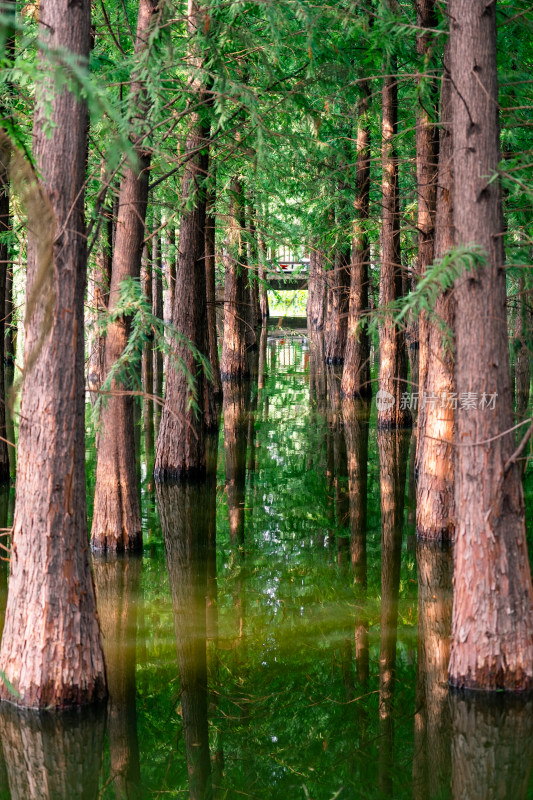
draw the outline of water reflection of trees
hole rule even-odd
[[[506,694],[466,693],[450,691],[450,702],[452,725],[452,796],[454,800],[522,800],[529,796],[528,789],[533,759],[533,700]]]
[[[379,787],[382,794],[392,796],[394,725],[394,707],[399,588],[400,582],[401,556],[407,449],[409,444],[408,433],[396,430],[378,430],[378,441],[380,472],[381,518],[382,531],[381,542],[381,621],[379,709],[380,745],[379,749],[378,776]]]
[[[209,494],[215,490],[212,481],[196,485],[157,485],[157,497],[165,545],[165,549],[172,601],[180,683],[181,713],[183,724],[190,796],[192,800],[203,800],[211,795],[212,785],[208,730],[207,660],[206,647],[206,611],[209,511],[211,504]]]
[[[142,561],[137,556],[124,557],[93,558],[93,568],[98,610],[101,627],[109,693],[108,708],[108,732],[111,774],[116,797],[125,799],[138,796],[140,780],[139,748],[137,730],[136,699],[136,671],[137,605]]]
[[[62,713],[27,711],[4,704],[0,707],[0,735],[5,760],[11,800],[40,800],[47,797],[56,800],[71,800],[76,797],[85,800],[94,800],[98,797],[99,779],[104,741],[106,709],[104,705],[81,710]]]
[[[448,679],[449,641],[451,626],[452,600],[453,556],[450,548],[439,544],[419,541],[417,545],[418,593],[418,647],[413,770],[413,800],[424,800],[428,797],[445,796],[451,773],[451,741]]]

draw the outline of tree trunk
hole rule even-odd
[[[49,67],[45,53],[41,57],[34,126],[33,151],[44,188],[35,183],[28,192],[29,223],[25,336],[25,377],[23,387],[18,448],[19,463],[7,609],[0,654],[0,669],[19,693],[15,698],[5,682],[0,689],[0,697],[25,707],[67,707],[96,702],[106,695],[105,672],[87,543],[85,469],[83,309],[87,259],[84,219],[84,187],[88,118],[86,104],[69,91],[52,92],[48,83]],[[67,49],[85,67],[88,61],[90,34],[90,5],[71,6],[64,0],[43,0],[40,7],[40,20],[47,47]]]
[[[370,398],[372,394],[370,376],[369,339],[365,316],[368,312],[369,257],[370,253],[366,226],[369,216],[370,170],[370,125],[368,116],[370,89],[366,81],[360,85],[362,94],[359,107],[357,138],[356,188],[354,231],[352,246],[350,288],[347,333],[341,391],[343,397],[356,398]]]
[[[154,379],[153,370],[154,365],[153,352],[153,343],[150,338],[144,345],[142,357],[142,383],[144,395],[142,407],[143,411],[143,426],[147,475],[149,475],[153,469],[155,433],[154,422],[154,411],[153,390]],[[146,245],[143,249],[141,273],[141,281],[144,295],[149,306],[153,307],[153,295],[152,262],[148,255],[148,249]]]
[[[140,549],[142,545],[140,513],[135,464],[134,413],[134,397],[128,394],[129,384],[117,378],[111,382],[111,393],[102,409],[100,443],[98,453],[94,507],[91,537],[92,548],[101,551],[119,551]],[[150,152],[143,148],[144,135],[141,131],[132,139],[138,163],[125,169],[120,186],[108,310],[113,311],[119,302],[122,282],[127,279],[139,279],[145,227],[150,159]],[[106,341],[105,364],[107,375],[122,354],[127,344],[130,326],[127,318],[123,317],[108,325]],[[154,0],[139,0],[135,53],[140,54],[149,44],[149,35],[153,17],[159,10]],[[146,116],[148,102],[142,82],[136,77],[131,86],[132,105],[136,107],[141,118]]]
[[[402,409],[401,394],[407,390],[407,358],[404,332],[394,323],[393,314],[386,310],[387,306],[402,296],[402,269],[400,253],[400,234],[398,168],[395,139],[397,131],[398,98],[397,93],[396,58],[392,56],[385,70],[392,75],[385,77],[382,93],[382,253],[380,276],[380,306],[385,309],[379,332],[380,357],[378,407],[378,428],[403,428],[411,425],[411,415],[407,406]]]
[[[459,398],[469,391],[478,397],[475,409],[460,408],[457,417],[455,589],[449,674],[453,686],[470,688],[520,690],[533,687],[533,593],[526,541],[524,501],[519,465],[512,460],[514,445],[513,425],[506,315],[506,291],[503,245],[503,222],[500,184],[490,178],[497,170],[500,157],[496,57],[496,4],[477,0],[449,0],[454,157],[454,211],[457,246],[479,245],[486,254],[486,264],[478,265],[456,281],[456,381]],[[483,396],[496,395],[493,410],[483,406]]]
[[[162,240],[160,234],[156,233],[153,238],[152,273],[152,311],[153,315],[163,321],[163,267]],[[160,348],[156,346],[153,350],[153,395],[161,400],[163,393],[163,354]],[[154,430],[157,439],[161,414],[161,406],[156,400],[154,408]]]
[[[157,480],[204,478],[206,469],[205,434],[217,426],[212,383],[208,379],[203,366],[187,343],[175,342],[175,358],[169,363],[165,399],[156,451],[155,474]],[[179,247],[173,319],[176,329],[204,356],[209,357],[205,252],[206,200],[205,182],[208,172],[208,144],[209,130],[204,129],[199,111],[190,113],[190,126],[186,146],[187,152],[195,154],[187,161],[182,183],[182,215],[180,225]],[[202,57],[198,50],[198,31],[203,29],[207,18],[205,10],[191,1],[188,15],[189,58],[196,71],[189,84],[196,105],[207,101],[207,91],[197,73],[202,65]],[[194,382],[196,404],[191,404],[190,381]],[[183,364],[189,374],[184,373]]]
[[[417,109],[416,132],[417,217],[418,241],[417,276],[422,277],[429,266],[433,263],[437,181],[437,166],[439,146],[438,128],[435,124],[438,99],[436,80],[432,77],[422,76],[417,77],[418,88],[425,80],[428,85],[426,90],[419,98]],[[435,7],[435,0],[415,0],[418,29],[416,47],[425,73],[431,68],[433,45],[433,31],[437,26]],[[416,348],[416,326],[410,326],[410,349],[412,353],[412,365],[418,352],[418,385],[424,387],[428,360],[429,331],[426,313],[421,312],[418,322],[419,344]],[[413,391],[417,391],[417,387],[413,386]]]
[[[427,348],[424,352],[425,365],[421,372],[424,382],[420,384],[418,428],[418,468],[416,525],[417,537],[429,540],[451,540],[454,532],[454,403],[452,396],[454,391],[453,356],[451,343],[446,341],[443,325],[452,331],[454,323],[454,301],[452,293],[448,291],[438,296],[434,310],[435,318],[426,318],[424,324]],[[435,241],[435,258],[441,259],[454,247],[453,206],[453,142],[451,126],[451,83],[446,71],[443,76],[441,102],[441,132]],[[447,47],[445,60],[448,61]]]
[[[307,307],[306,311],[307,315],[307,326],[309,331],[318,331],[322,332],[324,329],[326,305],[326,277],[324,271],[324,250],[312,247],[310,254],[309,277]]]
[[[343,365],[348,323],[348,306],[350,290],[350,249],[339,245],[335,251],[334,260],[334,267],[330,292],[331,303],[328,315],[328,322],[326,334],[326,363],[332,365]]]
[[[230,193],[230,228],[228,234],[228,247],[225,259],[224,335],[221,362],[221,374],[222,382],[241,380],[249,376],[249,372],[245,354],[246,322],[245,299],[246,295],[245,290],[246,278],[242,264],[243,257],[242,244],[242,236],[244,225],[243,215],[244,201],[241,182],[235,177],[231,182]]]
[[[207,522],[210,499],[205,494],[214,490],[213,483],[202,485],[157,485],[158,505],[161,519],[172,600],[180,684],[181,709],[189,783],[189,797],[193,800],[205,800],[211,796],[211,772],[208,729],[206,631],[207,553]]]
[[[218,402],[222,396],[222,388],[218,347],[216,319],[216,285],[215,281],[216,271],[215,242],[216,220],[216,192],[214,183],[215,177],[214,172],[211,177],[213,184],[208,194],[206,208],[205,245],[206,288],[207,304],[207,320],[209,344],[209,357],[213,378],[213,393],[215,398]]]

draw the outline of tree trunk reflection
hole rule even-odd
[[[211,795],[211,771],[208,732],[207,701],[206,614],[208,525],[209,521],[210,495],[214,488],[212,482],[199,484],[157,485],[157,497],[162,526],[172,601],[181,691],[181,705],[189,784],[190,800],[203,800]]]
[[[382,542],[381,575],[381,634],[379,699],[380,739],[378,771],[380,792],[388,796],[392,796],[392,780],[394,727],[393,714],[395,682],[397,630],[402,537],[407,451],[409,443],[409,434],[396,430],[383,430],[378,430],[378,441],[380,468]]]
[[[137,602],[142,561],[137,557],[115,558],[103,558],[93,557],[93,566],[98,612],[100,621],[109,692],[108,709],[108,732],[112,779],[116,797],[126,800],[137,796],[140,779],[139,748],[137,733],[136,700],[136,675]]]

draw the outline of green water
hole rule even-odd
[[[301,330],[292,336],[279,331],[263,342],[262,369],[250,387],[226,400],[218,445],[212,446],[217,475],[201,486],[154,488],[143,468],[142,489],[145,550],[142,558],[95,559],[94,570],[111,694],[107,709],[68,715],[35,717],[8,710],[0,715],[2,797],[101,798],[312,798],[453,798],[467,800],[533,797],[533,703],[451,695],[446,685],[445,660],[451,608],[451,551],[416,546],[410,523],[409,434],[375,433],[375,409],[352,408],[353,417],[343,423],[336,374],[316,374],[321,361]]]

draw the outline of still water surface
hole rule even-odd
[[[213,477],[202,486],[153,486],[145,464],[142,482],[145,547],[143,558],[94,559],[94,573],[107,664],[110,699],[107,709],[64,715],[29,715],[10,709],[0,711],[0,798],[294,798],[325,800],[336,798],[388,798],[489,800],[533,798],[533,704],[526,700],[462,696],[448,692],[446,674],[452,591],[452,551],[416,543],[413,534],[411,434],[375,431],[375,408],[340,403],[336,373],[324,370],[320,342],[309,342],[304,333],[263,332],[253,383],[226,393],[219,441],[210,443]]]

